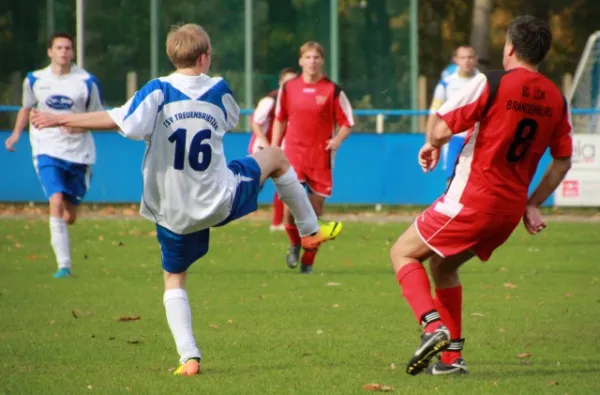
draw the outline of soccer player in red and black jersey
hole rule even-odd
[[[266,147],[271,145],[272,128],[275,117],[275,106],[279,89],[269,93],[259,101],[257,106],[251,118],[252,134],[248,149],[251,155]],[[283,218],[284,206],[277,193],[275,192],[273,202],[273,212],[272,223],[270,227],[271,230],[283,230]],[[292,68],[284,68],[279,75],[279,87],[289,80],[298,76],[297,72]]]
[[[428,373],[437,375],[469,372],[461,353],[464,342],[461,332],[462,290],[458,270],[461,265],[476,256],[486,262],[495,250],[506,241],[522,219],[527,231],[534,236],[546,226],[538,207],[552,194],[571,166],[572,144],[572,129],[567,102],[555,84],[538,72],[538,65],[545,57],[551,45],[552,35],[546,22],[531,16],[519,16],[509,24],[503,56],[504,71],[479,74],[455,96],[437,111],[437,117],[419,154],[419,163],[425,172],[433,170],[438,163],[441,146],[449,141],[452,135],[469,129],[464,148],[457,162],[454,175],[445,194],[424,211],[396,242],[390,252],[392,264],[404,297],[424,329],[420,345],[407,365],[407,373],[414,375],[426,368]],[[528,190],[541,157],[548,147],[553,159],[540,184],[528,198]],[[431,295],[430,283],[423,262],[428,258],[436,296]],[[441,361],[429,366],[430,360],[442,350]]]
[[[322,216],[325,199],[332,194],[332,165],[334,153],[348,136],[354,124],[351,105],[345,94],[339,86],[325,77],[322,70],[324,62],[324,51],[321,45],[315,42],[308,42],[301,46],[299,64],[302,69],[300,76],[285,83],[280,90],[276,107],[276,117],[273,129],[272,145],[278,145],[285,134],[284,150],[300,181],[308,187],[310,200],[317,215]],[[290,268],[295,268],[300,260],[300,239],[291,214],[286,209],[284,218],[285,226],[291,244],[287,257],[287,263]],[[311,273],[317,250],[305,250],[301,259],[300,272]]]

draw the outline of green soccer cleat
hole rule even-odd
[[[305,249],[314,249],[319,247],[323,243],[328,241],[333,240],[341,233],[343,226],[341,222],[337,221],[325,221],[318,219],[319,229],[315,234],[303,237],[302,240],[302,247]]]

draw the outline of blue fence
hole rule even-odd
[[[424,174],[417,163],[417,153],[424,141],[423,134],[390,134],[356,133],[350,136],[337,153],[334,171],[334,188],[330,203],[353,204],[428,205],[444,191],[445,179],[443,170],[439,167],[432,173]],[[104,202],[109,203],[138,202],[141,195],[141,162],[145,146],[143,142],[130,141],[115,133],[94,133],[97,150],[97,162],[93,169],[91,188],[85,198],[86,202]],[[46,201],[33,167],[28,135],[24,134],[18,144],[14,153],[0,150],[0,167],[3,171],[0,176],[0,201],[17,202],[41,202]],[[229,160],[247,155],[250,133],[230,133],[225,136],[225,152]],[[275,188],[269,182],[261,192],[260,203],[270,203]],[[551,159],[546,155],[541,162],[535,184]],[[9,135],[9,131],[0,131],[0,138],[3,142]]]

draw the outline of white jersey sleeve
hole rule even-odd
[[[96,78],[92,76],[85,81],[88,89],[88,95],[87,99],[86,106],[87,111],[91,112],[100,111],[104,111],[103,99],[100,86]]]
[[[437,85],[434,91],[433,98],[430,109],[430,113],[432,114],[436,113],[439,108],[446,102],[447,98],[446,89],[448,84],[442,79]]]
[[[269,115],[271,114],[272,110],[275,105],[275,98],[268,96],[266,96],[259,101],[255,110],[253,114],[253,120],[256,124],[261,125],[267,124],[269,121]]]
[[[238,124],[240,116],[240,109],[233,96],[230,89],[229,92],[224,94],[222,100],[225,110],[226,115],[227,131],[229,131],[235,127]],[[230,88],[227,86],[228,89]]]
[[[33,75],[33,73],[28,73],[26,77],[23,82],[22,97],[22,107],[27,108],[33,108],[37,103],[37,99],[34,93],[33,89],[33,85],[36,79]]]
[[[161,80],[156,79],[149,82],[138,91],[134,95],[128,102],[121,106],[108,111],[109,115],[121,130],[121,134],[128,138],[135,140],[146,140],[153,132],[158,112],[164,101],[164,97]]]

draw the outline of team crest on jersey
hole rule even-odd
[[[327,100],[327,96],[323,95],[316,95],[316,101],[317,105],[321,105],[325,104]]]
[[[70,98],[66,96],[62,95],[53,95],[46,98],[45,104],[49,107],[56,110],[67,110],[72,108],[74,101]]]

